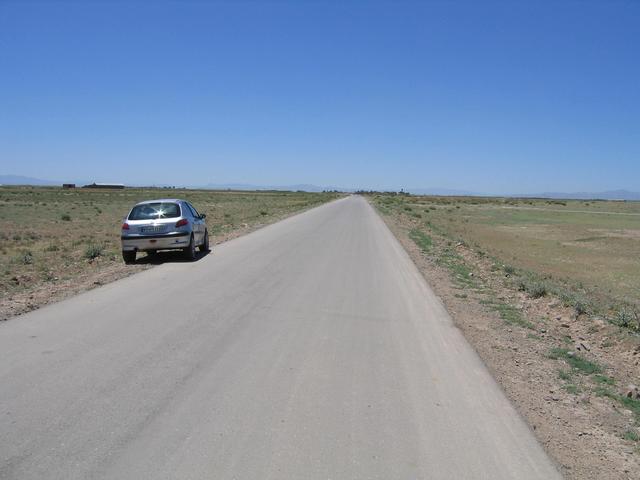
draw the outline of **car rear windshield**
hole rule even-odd
[[[180,216],[180,206],[176,203],[159,202],[155,203],[150,203],[138,205],[133,208],[128,218],[130,220],[144,220],[151,219],[174,218]]]

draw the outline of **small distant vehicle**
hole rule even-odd
[[[135,262],[137,252],[146,252],[150,255],[154,255],[160,250],[182,250],[187,259],[193,260],[197,257],[196,248],[203,252],[209,251],[209,239],[207,227],[205,221],[206,215],[198,213],[196,209],[187,201],[179,199],[160,199],[141,202],[135,205],[124,220],[121,229],[122,259],[128,264]]]

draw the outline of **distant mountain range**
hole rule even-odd
[[[462,190],[435,188],[409,188],[404,190],[411,194],[422,195],[455,196],[493,196],[527,198],[574,199],[584,199],[619,200],[640,201],[640,193],[626,190],[614,190],[599,192],[576,192],[572,193],[562,192],[547,192],[531,194],[521,194],[499,195]],[[225,190],[266,190],[318,192],[335,190],[345,192],[351,192],[357,189],[331,186],[319,186],[311,184],[301,184],[270,186],[238,183],[220,184],[209,183],[205,185],[190,185],[185,188],[191,188]],[[25,185],[44,186],[61,185],[63,182],[16,175],[0,175],[0,185]],[[70,182],[81,186],[92,181],[82,181],[72,180]],[[158,184],[157,187],[165,187],[170,185]]]
[[[419,195],[451,196],[489,196],[489,195],[481,193],[464,190],[449,189],[437,188],[410,188],[405,190],[406,191],[412,194]]]
[[[210,184],[212,183],[202,186],[195,186],[192,188],[199,188],[221,190],[243,190],[262,191],[266,190],[287,191],[299,191],[314,192],[331,191],[335,190],[340,191],[351,191],[354,189],[349,189],[330,186],[320,186],[309,184],[297,184],[291,185],[269,186],[249,184]]]
[[[521,198],[537,198],[560,199],[600,200],[617,200],[640,201],[640,192],[636,192],[625,190],[614,190],[599,192],[547,192],[528,194],[517,193],[504,195],[491,194],[460,190],[441,189],[437,188],[425,189],[416,188],[406,190],[410,193],[418,195],[457,196],[491,196]]]
[[[589,192],[563,193],[561,192],[546,192],[538,194],[512,195],[511,196],[527,198],[539,198],[562,199],[578,199],[589,200],[593,199],[602,200],[621,200],[636,201],[640,200],[640,192],[636,192],[625,190],[612,190],[597,193]]]
[[[58,185],[62,183],[54,181],[48,180],[44,180],[30,177],[15,175],[0,175],[0,184],[5,185],[35,185],[39,186],[52,185]]]

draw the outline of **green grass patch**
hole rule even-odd
[[[640,399],[636,399],[627,397],[623,395],[617,395],[618,399],[622,405],[633,412],[638,419],[640,419]]]
[[[601,385],[615,385],[615,379],[611,377],[604,375],[600,374],[596,374],[593,378],[594,382]]]
[[[416,228],[414,228],[409,232],[409,236],[420,249],[423,253],[427,253],[431,249],[433,245],[433,241],[431,237],[421,230]]]
[[[476,279],[472,274],[472,270],[464,263],[464,260],[451,248],[447,247],[438,252],[437,262],[448,269],[451,273],[456,284],[464,288],[470,288],[477,289],[478,285]]]
[[[577,385],[573,384],[567,384],[562,387],[566,392],[571,394],[576,395],[581,392],[580,388]]]
[[[573,377],[572,373],[571,371],[563,370],[559,370],[558,372],[558,376],[561,380],[566,381],[571,381]]]
[[[376,206],[379,212],[383,214],[384,215],[389,215],[392,213],[390,209],[385,205],[380,203],[379,202]]]
[[[618,403],[622,406],[633,412],[637,420],[640,421],[640,399],[636,399],[627,397],[611,391],[610,389],[605,386],[598,386],[595,390],[595,394],[598,396],[610,398]]]
[[[517,308],[509,304],[496,300],[486,299],[480,301],[480,303],[487,306],[492,310],[498,313],[501,319],[507,323],[529,329],[534,329],[534,325],[530,321],[526,320],[521,311]]]
[[[589,375],[602,372],[602,368],[597,364],[586,359],[574,353],[572,355],[569,350],[565,348],[554,348],[548,353],[548,358],[553,359],[561,359],[565,361],[575,370],[585,375]]]

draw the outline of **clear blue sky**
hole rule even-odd
[[[236,182],[274,185],[297,183],[374,188],[440,187],[493,193],[625,189],[640,190],[640,1],[636,1],[372,2],[114,2],[0,1],[0,173],[64,180],[69,178],[134,183],[194,184]]]

